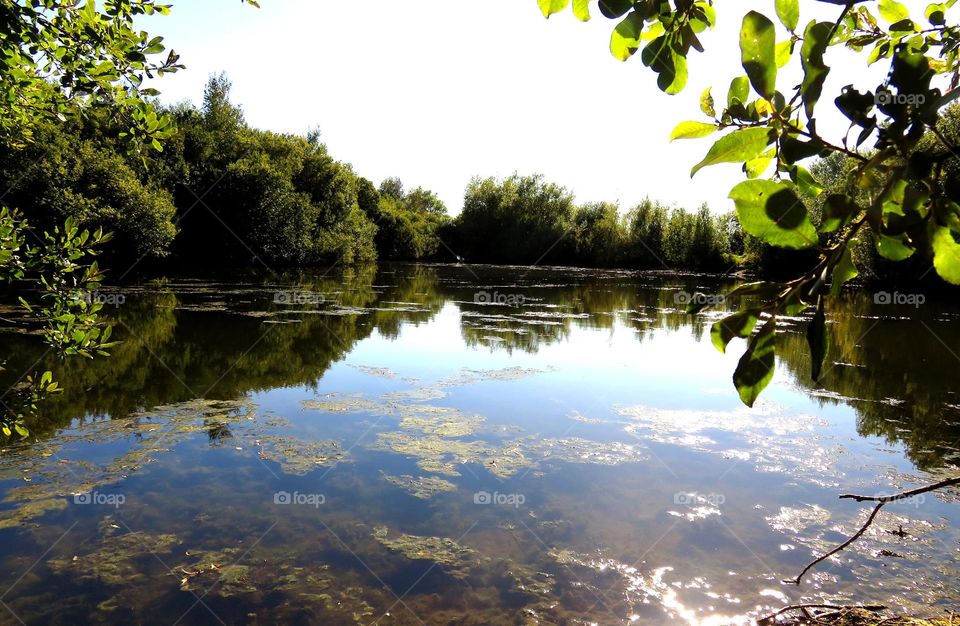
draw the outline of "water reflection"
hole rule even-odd
[[[28,623],[211,623],[373,623],[745,623],[758,612],[791,600],[820,598],[892,601],[914,608],[955,601],[958,543],[949,523],[957,511],[937,500],[892,511],[857,551],[818,573],[811,588],[784,588],[778,583],[858,523],[857,507],[836,503],[837,490],[907,484],[918,469],[935,471],[957,461],[960,403],[951,388],[958,307],[932,302],[922,309],[875,304],[871,295],[850,291],[832,307],[829,364],[820,387],[811,383],[802,320],[788,321],[778,345],[780,375],[754,411],[741,406],[728,381],[737,354],[719,355],[708,342],[709,325],[722,311],[687,317],[682,301],[693,293],[716,294],[725,286],[714,278],[601,272],[401,265],[344,273],[230,280],[172,279],[123,288],[124,305],[112,311],[121,341],[110,359],[68,362],[60,370],[67,389],[33,427],[40,440],[5,449],[0,457],[0,536],[11,610]],[[5,375],[57,366],[32,337],[13,335],[14,356]],[[883,589],[862,584],[883,577]]]

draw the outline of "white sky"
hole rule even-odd
[[[241,4],[238,0],[178,0],[170,16],[149,18],[144,26],[180,54],[188,69],[159,81],[163,101],[200,100],[208,75],[223,70],[233,82],[233,97],[253,127],[300,134],[318,127],[334,158],[351,163],[358,173],[378,183],[387,176],[400,176],[408,189],[421,185],[437,192],[453,214],[460,211],[464,188],[472,176],[540,173],[574,191],[579,201],[618,201],[624,210],[648,196],[691,209],[706,201],[715,212],[733,208],[726,194],[740,178],[739,165],[719,165],[700,171],[692,181],[688,171],[709,149],[712,138],[666,142],[675,123],[688,119],[704,120],[697,101],[702,89],[713,84],[717,104],[724,100],[730,79],[741,74],[737,35],[743,14],[754,7],[774,19],[773,0],[718,4],[718,29],[702,36],[706,54],[691,53],[690,79],[683,93],[671,97],[657,90],[654,75],[636,58],[621,64],[608,53],[609,35],[615,24],[593,8],[594,19],[584,25],[568,11],[544,20],[535,0],[261,0],[261,10]],[[826,116],[839,87],[852,82],[863,88],[875,88],[885,71],[867,73],[840,50],[826,59],[835,66],[826,88],[818,130],[838,136],[847,128],[844,120]],[[804,0],[800,27],[812,18],[834,19],[840,7]],[[922,17],[923,3],[910,2],[912,15]],[[781,82],[781,90],[795,83]]]

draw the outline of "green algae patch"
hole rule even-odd
[[[254,444],[258,447],[258,457],[262,460],[267,460],[277,462],[284,473],[299,476],[303,476],[320,467],[330,467],[341,461],[346,457],[346,453],[340,443],[332,440],[318,441],[306,441],[291,437],[273,436],[265,436],[255,440]]]
[[[358,394],[327,394],[318,399],[301,401],[301,406],[306,409],[332,413],[375,413],[383,410],[383,404],[372,400],[366,399]]]
[[[14,508],[6,511],[0,512],[0,529],[10,528],[18,526],[26,522],[42,516],[48,512],[66,509],[69,505],[68,500],[64,498],[50,498],[44,499],[29,500],[18,505]]]
[[[0,476],[5,477],[18,473],[24,484],[7,491],[4,501],[17,505],[0,513],[0,527],[11,527],[39,516],[48,511],[66,508],[69,497],[90,492],[95,489],[118,483],[156,460],[158,456],[199,433],[208,432],[215,425],[254,419],[252,402],[244,401],[195,400],[175,405],[160,406],[150,412],[142,412],[125,419],[92,421],[58,434],[56,445],[48,440],[16,446],[0,457]],[[65,451],[67,445],[99,445],[130,442],[128,450],[105,463],[71,460]]]
[[[387,379],[392,379],[397,377],[397,373],[389,369],[389,368],[364,365],[351,365],[351,367],[364,374],[375,377]]]
[[[557,371],[553,368],[541,369],[517,366],[496,369],[478,369],[462,368],[457,375],[445,379],[440,382],[440,386],[458,386],[490,381],[517,381],[537,375]]]
[[[417,430],[427,435],[432,435],[442,437],[462,437],[474,434],[485,420],[482,416],[474,414],[467,414],[455,408],[412,405],[396,407],[401,416],[400,423],[400,429]]]
[[[408,475],[395,476],[382,474],[385,481],[402,489],[411,495],[420,499],[427,500],[440,493],[456,491],[457,486],[453,483],[443,479],[435,477],[415,477]]]
[[[570,438],[537,440],[530,445],[530,449],[545,460],[555,460],[576,463],[607,465],[618,465],[624,463],[645,461],[649,457],[639,446],[617,442],[602,443],[575,437]]]
[[[386,450],[417,459],[417,464],[423,471],[443,474],[449,476],[460,476],[457,466],[474,463],[482,465],[498,478],[508,478],[530,463],[519,445],[514,445],[503,448],[499,448],[480,440],[467,441],[434,435],[418,434],[394,431],[379,434],[375,449]]]
[[[174,534],[153,534],[142,532],[122,532],[122,528],[108,516],[99,525],[100,537],[92,551],[66,558],[52,558],[46,564],[54,573],[73,576],[79,580],[97,581],[113,586],[123,586],[144,584],[155,576],[147,572],[144,563],[154,569],[153,565],[161,565],[155,556],[169,552],[182,541]]]
[[[438,386],[424,386],[406,390],[400,390],[386,393],[382,395],[383,400],[387,402],[423,402],[442,399],[449,394]]]
[[[238,557],[244,557],[239,548],[229,548],[218,551],[191,551],[187,554],[195,561],[175,568],[175,573],[182,576],[179,589],[186,592],[209,593],[226,598],[242,594],[254,593],[258,590],[250,581],[250,567],[237,562]]]
[[[272,415],[257,418],[254,404],[247,399],[227,401],[198,399],[172,405],[165,405],[121,419],[92,421],[59,433],[55,444],[47,440],[13,446],[0,455],[0,479],[15,479],[23,483],[7,489],[2,505],[13,505],[0,511],[0,529],[19,526],[50,512],[67,508],[72,498],[121,482],[156,461],[163,455],[188,440],[204,436],[216,447],[229,439],[236,453],[246,455],[256,454],[260,459],[277,462],[285,473],[301,476],[320,467],[329,467],[343,460],[347,455],[339,441],[309,441],[281,434],[289,425],[285,419]],[[79,446],[82,455],[92,448],[111,445],[126,445],[126,450],[110,459],[99,463],[71,459],[71,446]]]
[[[382,545],[390,551],[398,553],[411,560],[425,560],[433,562],[455,577],[461,578],[466,576],[470,567],[477,563],[477,557],[474,550],[464,546],[449,538],[428,536],[421,536],[402,534],[392,539],[389,535],[389,530],[384,526],[379,526],[373,529],[373,537]]]

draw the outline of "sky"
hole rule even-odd
[[[719,165],[701,170],[693,180],[688,173],[712,144],[712,138],[667,142],[676,123],[689,119],[706,121],[698,106],[699,94],[710,85],[718,103],[724,99],[730,79],[741,74],[737,34],[743,14],[752,7],[774,17],[773,0],[718,4],[718,27],[701,36],[707,53],[691,53],[689,82],[682,94],[670,96],[658,91],[653,74],[636,58],[621,63],[609,53],[609,35],[615,24],[596,11],[590,23],[580,23],[569,10],[545,20],[534,0],[261,0],[260,10],[233,0],[175,0],[172,15],[145,19],[142,25],[178,52],[188,69],[155,82],[165,102],[188,100],[199,103],[208,76],[224,70],[233,84],[232,97],[252,127],[301,134],[317,128],[334,158],[352,164],[357,173],[379,183],[384,177],[399,176],[409,190],[420,185],[436,192],[454,215],[461,209],[464,189],[472,177],[540,173],[574,192],[578,202],[610,200],[625,210],[647,197],[693,210],[705,201],[715,213],[730,210],[729,189],[742,178],[739,165]],[[867,73],[842,51],[829,52],[826,63],[835,65],[824,94],[850,83],[872,89],[883,79],[883,67]],[[841,137],[847,126],[826,100],[818,127],[821,132]],[[800,21],[835,18],[839,6],[803,1]],[[798,66],[791,73],[780,89],[799,82]],[[906,3],[922,15],[922,3]]]

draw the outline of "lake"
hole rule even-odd
[[[821,384],[811,382],[803,318],[782,319],[776,377],[752,410],[742,405],[730,379],[745,344],[736,339],[723,355],[710,344],[709,327],[735,304],[718,296],[735,283],[709,276],[486,266],[386,265],[379,268],[264,277],[178,277],[99,291],[120,343],[109,358],[56,362],[36,337],[12,334],[4,390],[24,372],[53,369],[67,390],[47,406],[32,441],[7,447],[0,457],[1,624],[744,624],[791,601],[874,602],[919,613],[958,604],[960,499],[955,491],[888,505],[861,542],[810,572],[799,587],[781,583],[858,528],[872,507],[836,497],[842,493],[886,494],[936,479],[960,462],[960,399],[957,394],[960,307],[928,295],[847,290],[829,309],[830,349]],[[695,317],[683,312],[694,293],[718,304]]]

